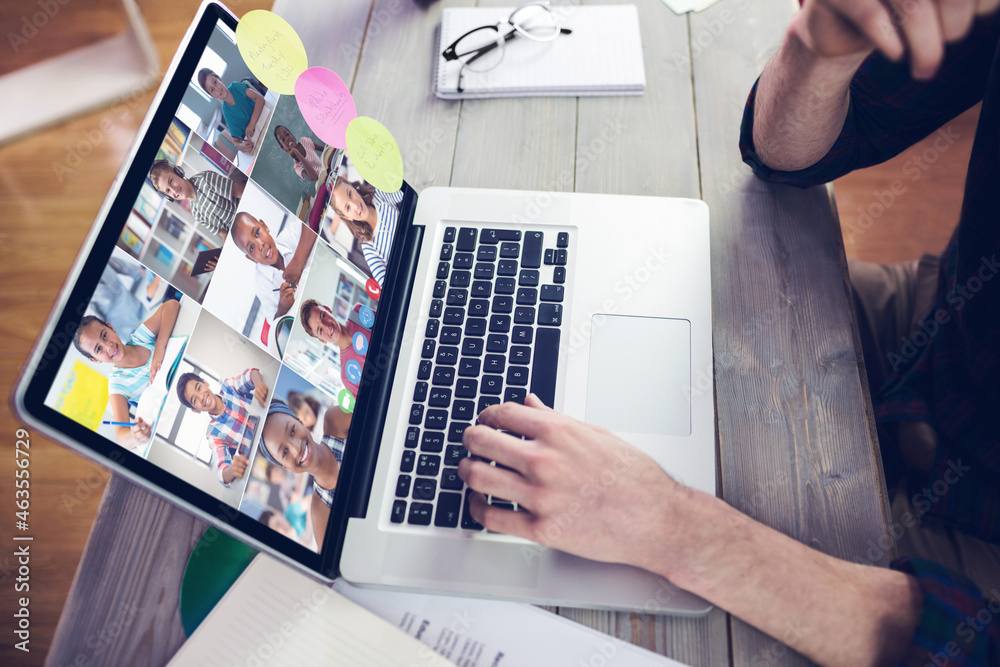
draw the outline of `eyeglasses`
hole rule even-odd
[[[561,34],[572,34],[570,29],[560,27],[547,2],[526,4],[516,8],[506,20],[493,25],[485,25],[469,31],[461,36],[443,51],[442,55],[446,61],[458,61],[462,63],[456,92],[463,93],[462,78],[466,69],[475,72],[484,72],[494,69],[503,61],[505,43],[519,35],[538,42],[545,42],[553,40]],[[505,26],[513,28],[508,31]]]

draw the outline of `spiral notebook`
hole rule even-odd
[[[463,93],[457,90],[461,65],[456,61],[446,61],[440,53],[461,35],[477,27],[496,24],[510,16],[515,7],[474,7],[446,8],[442,15],[434,85],[434,93],[442,99],[472,99],[529,96],[598,96],[641,95],[645,90],[645,75],[638,12],[634,5],[556,5],[551,8],[560,27],[572,29],[572,33],[547,42],[536,42],[526,39],[514,39],[506,43],[502,62],[491,71],[479,73],[466,69],[462,77]]]

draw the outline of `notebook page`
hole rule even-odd
[[[502,63],[484,74],[466,70],[463,78],[464,96],[534,95],[639,94],[645,87],[645,78],[638,15],[635,5],[580,6],[553,6],[559,25],[573,30],[571,35],[560,35],[549,42],[537,42],[518,36],[506,42]],[[508,18],[514,7],[492,8],[449,8],[444,10],[441,29],[441,49],[469,30]],[[443,96],[456,93],[460,64],[446,61],[438,55],[437,92]]]
[[[207,618],[175,655],[169,664],[179,667],[217,667],[221,665],[245,665],[303,667],[307,665],[389,667],[403,665],[443,667],[451,663],[406,634],[327,587],[261,553],[251,564]]]

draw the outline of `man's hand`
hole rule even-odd
[[[684,491],[651,458],[602,428],[585,424],[547,409],[536,396],[530,394],[523,405],[508,403],[488,408],[479,416],[479,424],[466,429],[462,441],[472,454],[512,468],[513,472],[474,458],[462,459],[458,473],[477,493],[472,494],[471,511],[474,518],[491,530],[512,534],[564,551],[597,560],[650,567],[646,554],[654,553],[671,531],[662,531],[673,496]],[[489,494],[516,502],[527,510],[515,512],[487,505],[482,494]],[[525,441],[501,431],[519,432],[529,438]]]
[[[908,56],[912,74],[915,79],[927,79],[932,77],[940,64],[946,43],[959,40],[968,33],[975,15],[992,12],[1000,4],[1000,0],[806,0],[790,29],[810,51],[819,56],[830,58],[865,54],[877,49],[893,61]]]

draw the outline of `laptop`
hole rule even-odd
[[[380,190],[365,181],[347,154],[325,145],[306,124],[292,95],[278,95],[255,79],[236,48],[236,18],[220,4],[205,2],[188,31],[15,389],[16,410],[27,423],[261,550],[322,580],[343,577],[355,585],[518,600],[554,605],[692,615],[707,613],[711,605],[652,574],[627,566],[593,562],[481,528],[468,513],[468,491],[457,476],[462,432],[486,406],[535,394],[558,411],[607,428],[650,454],[671,476],[712,494],[716,483],[708,210],[702,201],[669,198],[450,188]],[[150,362],[172,338],[187,339],[158,415],[141,420],[135,407],[150,381]],[[168,284],[163,300],[146,304],[120,288],[123,274]],[[239,95],[253,114],[244,124],[221,106]],[[203,273],[193,270],[200,256],[215,249],[219,258]],[[503,498],[488,499],[512,511],[526,511]]]

